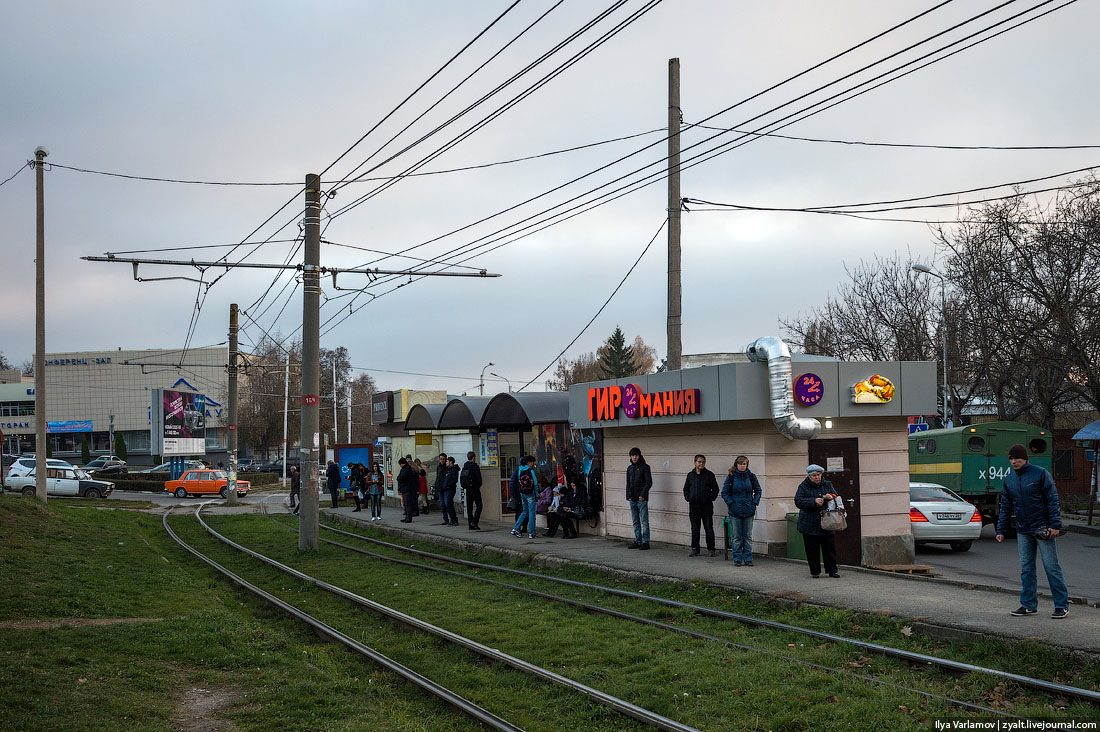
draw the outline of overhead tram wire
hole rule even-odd
[[[532,94],[647,13],[663,0],[650,0],[642,8],[636,11],[573,56],[488,115],[405,170],[393,179],[360,196],[334,213],[334,217],[343,215],[392,186],[408,175],[454,147]],[[546,59],[555,54],[624,4],[627,0],[618,0],[611,6],[533,62],[475,102],[429,133],[371,169],[376,169],[425,140],[497,94]]]
[[[544,368],[516,392],[521,392],[529,386],[540,377],[564,355],[588,329],[607,306],[641,261],[668,222],[668,218],[666,217],[645,247],[609,296],[592,317],[565,348]]]
[[[816,70],[821,67],[881,38],[949,4],[954,0],[944,0],[933,7],[872,36],[865,40],[812,66],[797,73],[703,119],[705,122],[745,104]],[[402,254],[460,232],[508,212],[579,181],[667,141],[667,136],[662,140],[656,141],[579,177],[566,182],[539,195],[504,209],[474,222],[398,252]],[[381,260],[371,260],[362,266],[368,266]],[[342,209],[336,213],[342,213]]]
[[[14,173],[2,182],[0,182],[0,187],[1,187],[11,181],[15,178],[26,169],[27,169],[36,163],[29,161],[26,163],[24,163],[19,166]]]
[[[799,114],[808,110],[812,110],[816,106],[824,103],[836,98],[837,97],[857,89],[861,86],[881,78],[891,73],[893,73],[901,69],[905,68],[905,66],[913,64],[918,62],[944,50],[963,41],[967,40],[987,31],[1010,20],[1017,18],[1035,9],[1047,4],[1053,0],[1049,0],[1033,7],[1023,12],[1003,21],[1000,21],[965,38],[946,45],[935,51],[919,58],[896,67],[885,74],[882,74],[870,80],[862,82],[851,87],[840,94],[836,95],[825,100],[820,101],[810,105],[793,114]],[[630,184],[623,186],[610,193],[601,194],[605,197],[614,194],[619,194],[613,196],[615,197],[599,202],[590,202],[576,206],[569,210],[564,212],[560,212],[554,216],[562,215],[570,211],[574,211],[583,206],[587,205],[589,207],[584,210],[590,210],[594,208],[633,192],[659,181],[665,177],[665,174],[662,170],[662,172],[648,175],[650,179],[647,183],[644,178],[640,181]],[[1009,31],[1019,27],[1034,20],[1036,20],[1050,13],[1060,9],[1076,1],[1077,0],[1069,0],[1069,2],[1064,3],[1064,4],[1053,9],[1045,12],[1040,15],[1036,16],[1032,18],[1026,19],[1015,25],[1001,31],[990,37],[978,40],[948,55],[938,59],[934,59],[920,68],[923,68],[931,64],[955,54],[980,43],[998,36]],[[806,94],[802,95],[794,100],[786,103],[753,118],[756,119],[778,109],[780,109],[784,106],[786,106],[794,101],[804,98],[815,92],[828,87],[834,84],[843,79],[848,78],[861,71],[874,66],[878,64],[887,59],[892,58],[902,52],[898,52],[879,61],[873,63],[863,68],[851,73],[846,75],[840,79],[834,81],[824,85]],[[468,251],[472,251],[477,248],[486,246],[486,244],[476,244],[481,240],[500,233],[516,226],[523,222],[524,220],[521,221],[504,228],[492,233],[472,242],[462,245],[447,252],[439,256],[443,256],[452,255],[456,252],[465,249]],[[692,157],[688,159],[690,161],[695,160],[698,158],[704,158],[703,160],[699,160],[696,162],[691,162],[686,165],[681,164],[681,170],[686,168],[691,167],[702,162],[705,162],[711,158],[707,157],[703,157],[709,154],[713,157],[718,154],[724,154],[724,152],[728,152],[730,150],[722,150],[719,148],[715,148],[719,151],[715,153],[714,150],[704,152]],[[911,46],[903,50],[909,50],[909,48],[913,48],[927,42],[927,41],[943,35],[948,32],[963,25],[969,22],[969,20],[951,27],[946,30],[936,34],[925,40]],[[844,52],[831,58],[836,58],[857,48],[867,43],[875,38],[879,37],[887,33],[891,30],[895,29],[906,23],[910,22],[914,19],[910,19],[910,20],[896,26],[891,29],[884,31],[871,39],[851,48]],[[596,191],[600,188],[618,181],[623,179],[637,172],[645,170],[645,167],[644,167],[632,172],[632,173],[622,176],[618,179],[609,183],[591,190],[585,194],[582,194],[582,196],[578,196],[565,202],[566,203],[576,200],[584,195],[587,195]],[[437,240],[450,234],[444,234],[444,235],[412,247],[408,247],[400,252],[406,252]],[[740,105],[747,100],[743,100],[743,101],[739,103],[727,108],[727,109],[710,116],[705,119],[704,121],[711,119],[719,114],[721,114],[728,110]],[[771,126],[783,121],[794,115],[788,115],[788,117],[780,120],[769,123],[760,128],[757,132]],[[804,119],[823,110],[818,110],[816,111],[811,111],[807,114],[800,118],[793,121],[801,121],[801,119]],[[902,77],[899,76],[892,79],[888,79],[880,83],[872,88],[876,88],[897,79]],[[719,135],[715,135],[708,139],[694,145],[691,147],[696,147],[718,137],[721,133]],[[536,214],[535,216],[544,214],[564,204],[562,203],[550,208],[545,210],[539,214]],[[830,107],[848,100],[844,99],[834,103]],[[793,79],[802,74],[808,73],[804,71],[799,73],[801,74],[789,78]],[[381,282],[392,281],[392,277],[391,279],[385,279],[379,281]],[[787,82],[780,82],[780,83],[770,88],[773,88]],[[546,228],[547,226],[554,225],[553,221],[542,228]],[[794,122],[788,122],[787,124],[783,125],[783,127],[788,126]],[[1001,3],[1003,4],[997,7],[999,8],[1010,3]],[[459,261],[468,261],[473,257],[468,257],[467,259]],[[815,68],[820,65],[827,62],[826,61],[811,68]],[[373,263],[379,260],[373,260],[367,264]],[[394,290],[391,290],[381,294],[387,294]],[[907,72],[901,76],[907,75],[912,72]],[[757,96],[765,92],[761,92],[753,96]],[[525,220],[529,220],[530,218],[534,218],[534,216],[526,218]],[[523,237],[521,235],[515,238],[518,239]],[[570,219],[571,217],[578,214],[572,214],[569,217]],[[741,145],[748,143],[746,142],[741,142]],[[549,219],[544,219],[543,222],[538,223],[543,223]],[[513,233],[505,236],[509,236],[517,232],[511,232]],[[980,15],[985,15],[990,11],[986,11],[988,12]],[[749,141],[753,139],[759,139],[757,138],[751,138]],[[624,193],[620,193],[620,191],[625,191]],[[470,228],[468,226],[462,228]],[[782,127],[777,128],[782,130]],[[727,146],[731,143],[726,143]],[[578,212],[583,214],[583,211]],[[499,238],[494,241],[499,241]],[[492,248],[495,249],[500,246]],[[397,287],[403,286],[402,284]],[[736,148],[730,148],[731,150]],[[629,187],[633,185],[633,188]],[[474,222],[479,224],[480,222]],[[460,229],[454,231],[460,231]],[[477,254],[472,256],[478,256]],[[977,17],[982,17],[980,16],[974,16]],[[854,96],[849,98],[854,98]],[[737,145],[738,148],[740,145]],[[736,140],[733,142],[737,142]],[[1014,1],[1016,0],[1009,0]],[[650,167],[652,166],[645,166]],[[506,237],[499,237],[504,238]]]
[[[356,176],[357,172],[367,164],[384,149],[447,99],[472,78],[519,40],[561,5],[565,0],[559,1],[540,15],[444,94],[391,137],[347,174],[333,187],[332,192],[337,192],[350,183],[358,182],[366,179],[362,176]],[[366,175],[417,145],[427,138],[421,137],[420,139],[368,170]],[[433,134],[454,121],[454,116],[449,120],[428,135]],[[475,106],[484,100],[484,96]],[[627,0],[619,0],[620,3]]]
[[[474,38],[455,54],[449,60],[380,120],[353,144],[324,169],[318,177],[321,178],[366,138],[371,133],[395,113],[410,99],[447,67],[475,42],[522,1],[516,0]],[[245,237],[245,242],[259,231],[297,199],[304,189],[303,183],[292,197]],[[184,346],[185,351],[193,335],[205,296],[196,299]],[[232,267],[227,267],[226,272],[216,278],[206,286],[206,292]],[[240,245],[234,247],[219,259],[227,259]],[[240,264],[260,247],[258,246],[235,264]],[[275,232],[269,239],[271,239],[286,227],[288,223]]]

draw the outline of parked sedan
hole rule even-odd
[[[114,487],[112,483],[95,479],[82,469],[70,466],[63,468],[51,466],[54,461],[50,460],[48,464],[46,479],[47,495],[58,496],[78,496],[96,499],[110,494]],[[15,492],[21,492],[25,495],[34,495],[36,490],[36,472],[33,468],[28,476],[10,478],[8,482],[9,489]]]
[[[974,540],[980,537],[982,529],[981,515],[975,507],[942,485],[931,483],[910,483],[910,518],[913,537],[916,544],[933,543],[948,543],[953,551],[965,552],[970,549]]]
[[[168,475],[171,471],[171,463],[166,462],[157,466],[147,469],[134,472],[141,474],[151,474],[155,476],[159,474]],[[185,470],[198,469],[205,467],[201,461],[189,460],[185,462]]]
[[[126,462],[115,456],[102,456],[87,463],[84,467],[85,471],[97,475],[102,476],[114,474],[126,474],[128,471]]]
[[[225,471],[205,469],[187,470],[178,480],[165,482],[165,491],[171,493],[180,498],[196,495],[211,495],[216,494],[225,499],[228,495],[228,475]],[[247,481],[237,480],[237,496],[247,495],[251,484]]]

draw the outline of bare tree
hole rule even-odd
[[[245,354],[239,393],[238,422],[239,437],[242,444],[265,456],[281,446],[283,437],[284,383],[286,351],[265,335],[257,345],[253,353]],[[289,345],[291,354],[290,360],[289,408],[287,425],[288,447],[297,443],[300,432],[300,374],[301,350],[299,341]]]
[[[641,335],[636,335],[632,345],[635,363],[638,367],[638,374],[647,374],[656,372],[658,364],[658,353],[656,347],[648,345],[643,339]]]
[[[557,363],[554,374],[548,381],[549,389],[557,391],[566,391],[574,384],[600,380],[599,360],[594,352],[581,353],[575,360],[562,359]]]

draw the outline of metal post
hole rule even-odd
[[[334,444],[338,441],[338,414],[337,391],[337,375],[336,352],[334,349],[332,361],[332,376],[333,380],[332,391],[332,395],[334,418],[333,428]]]
[[[942,314],[943,320],[941,325],[942,335],[943,361],[943,427],[947,429],[949,416],[948,405],[949,396],[948,387],[947,360],[947,319],[946,296],[946,286],[944,278],[938,274],[941,286],[941,298]]]
[[[669,59],[668,96],[668,197],[667,202],[668,224],[668,295],[667,332],[667,371],[680,370],[682,353],[681,330],[681,200],[680,177],[680,127],[681,123],[679,58]]]
[[[284,378],[284,411],[283,428],[282,451],[282,481],[285,486],[287,475],[287,454],[288,420],[289,381],[290,352],[288,349],[286,357],[286,362]]]
[[[352,441],[352,390],[350,380],[347,385],[346,394],[347,407],[346,408],[347,430],[347,443],[351,445]]]
[[[227,495],[227,505],[238,505],[237,490],[238,410],[238,306],[235,302],[230,305],[229,330],[228,396],[227,444],[229,455]]]
[[[319,428],[319,317],[320,286],[319,281],[320,217],[320,177],[315,174],[307,174],[305,184],[304,253],[303,280],[303,323],[301,391],[300,469],[302,477],[300,496],[301,504],[300,515],[299,548],[305,550],[319,549],[318,495],[319,485],[319,459],[321,442]]]
[[[49,154],[47,148],[39,146],[35,151],[36,193],[36,320],[34,366],[35,392],[36,440],[36,466],[35,497],[46,502],[47,496],[46,470],[47,466],[47,425],[45,375],[45,306],[44,239],[44,197],[43,160]]]
[[[1092,527],[1094,512],[1094,505],[1097,499],[1098,482],[1100,482],[1100,478],[1098,478],[1098,462],[1100,462],[1100,454],[1097,453],[1100,448],[1100,440],[1093,441],[1093,461],[1091,485],[1089,491],[1089,503],[1087,517],[1087,525]]]

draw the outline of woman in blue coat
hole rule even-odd
[[[823,478],[824,468],[816,464],[811,464],[806,468],[807,478],[798,486],[795,496],[795,505],[800,508],[797,529],[803,536],[807,560],[812,578],[820,577],[822,560],[828,577],[838,578],[834,533],[821,529],[821,514],[829,501],[838,498],[830,481]]]
[[[755,514],[762,495],[762,491],[758,479],[748,468],[748,457],[741,455],[735,459],[734,465],[730,467],[721,492],[721,496],[727,505],[731,527],[732,555],[735,566],[753,566],[752,555],[752,527]]]

